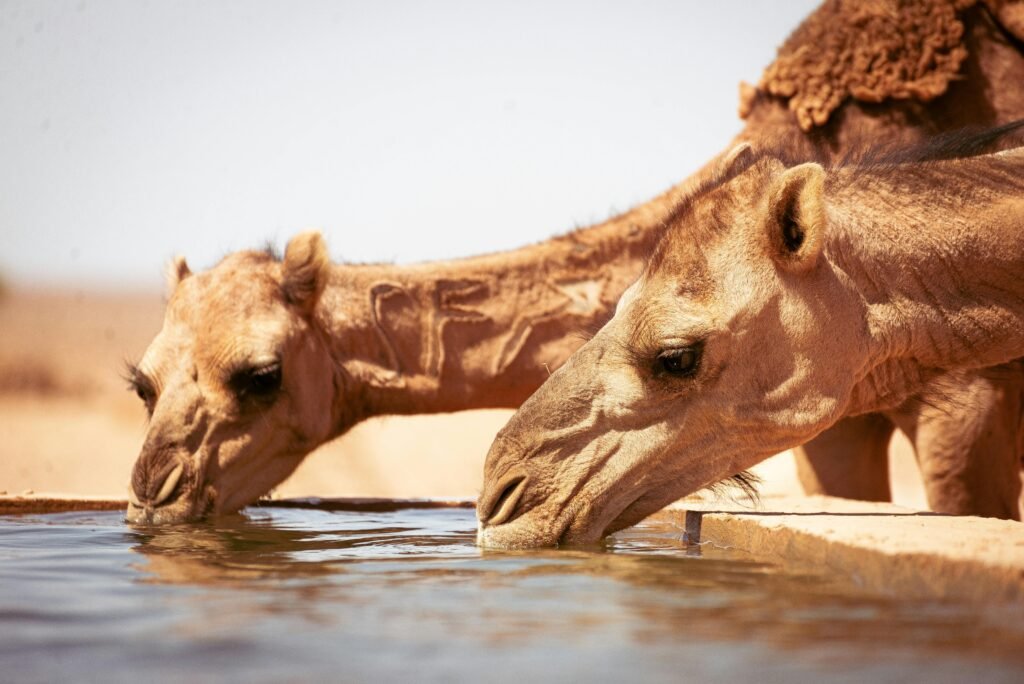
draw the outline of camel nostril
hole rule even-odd
[[[527,479],[525,475],[517,475],[512,477],[499,489],[500,493],[490,506],[482,510],[485,514],[480,516],[481,522],[486,525],[492,526],[501,524],[510,520],[524,492]]]
[[[180,493],[179,486],[186,465],[179,462],[162,480],[156,478],[148,479],[145,475],[146,469],[137,469],[128,492],[131,505],[140,509],[148,509],[173,502]],[[152,494],[158,483],[160,485],[159,490]]]
[[[175,491],[184,470],[184,464],[179,463],[170,473],[165,480],[161,488],[156,496],[153,500],[153,505],[158,506],[167,501]]]

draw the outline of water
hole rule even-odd
[[[1018,605],[977,606],[869,595],[825,574],[795,573],[735,551],[685,544],[681,530],[666,517],[613,536],[602,549],[534,552],[482,552],[475,547],[473,510],[454,508],[373,512],[251,507],[242,516],[207,524],[155,529],[126,527],[118,511],[0,517],[0,681],[246,681],[546,681],[839,681],[1024,682],[1024,610]]]

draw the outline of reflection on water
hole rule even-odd
[[[0,518],[0,681],[123,679],[133,675],[155,682],[214,677],[248,681],[313,680],[517,681],[532,676],[548,681],[612,680],[843,681],[1020,681],[1024,666],[1024,611],[1018,606],[973,606],[869,596],[825,575],[795,574],[734,551],[685,545],[681,531],[669,522],[655,520],[612,537],[601,549],[483,553],[474,546],[474,512],[459,508],[368,512],[253,508],[244,515],[214,523],[166,528],[128,528],[119,513],[77,513]]]

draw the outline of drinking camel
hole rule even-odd
[[[151,413],[148,431],[131,475],[129,521],[171,522],[239,509],[283,481],[312,449],[373,415],[517,406],[582,343],[579,330],[595,329],[609,318],[622,291],[637,277],[679,195],[712,172],[713,164],[655,199],[605,223],[515,251],[471,259],[406,266],[329,264],[323,241],[311,233],[293,239],[282,260],[266,252],[235,253],[207,272],[193,274],[181,258],[171,268],[171,294],[162,330],[130,373],[130,382]],[[899,138],[914,140],[966,125],[1001,123],[1024,116],[1024,60],[1011,18],[1002,6],[923,1],[904,4],[895,15],[828,1],[791,37],[757,89],[746,88],[741,109],[748,120],[739,140],[786,142],[796,154],[839,155],[860,139]],[[970,396],[970,402],[930,416],[931,400],[901,406],[902,426],[913,434],[921,463],[974,463],[961,455],[984,448],[1015,469],[1019,452],[1003,438],[1018,425],[1019,407],[1008,399],[1020,381],[1008,373],[996,378],[968,371],[936,390],[944,397]],[[844,495],[876,498],[888,496],[885,469],[877,467],[892,420],[876,415],[879,426],[844,422],[809,446],[802,470],[809,487]],[[1007,515],[1009,494],[996,496],[968,484],[974,476],[955,478],[952,496],[939,495],[931,504],[939,510]],[[866,61],[860,51],[871,48],[875,34],[882,55]],[[825,78],[819,64],[841,64]],[[823,458],[840,450],[844,458]]]
[[[735,475],[775,453],[805,443],[845,417],[898,407],[935,379],[960,369],[984,369],[1024,357],[1024,149],[946,160],[974,147],[972,139],[947,147],[926,145],[904,157],[887,155],[829,167],[741,144],[723,160],[717,175],[679,201],[641,277],[621,297],[614,317],[533,394],[498,435],[486,459],[484,489],[478,507],[482,545],[512,547],[590,542],[635,523],[674,500]]]

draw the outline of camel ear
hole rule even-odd
[[[816,264],[823,246],[826,224],[824,194],[824,169],[817,163],[806,163],[787,170],[775,179],[768,196],[768,218],[766,222],[769,251],[774,260],[789,271],[800,273],[807,272]]]
[[[285,252],[282,271],[282,288],[286,301],[308,312],[315,307],[326,284],[330,263],[325,243],[319,231],[308,231],[295,236],[287,245]]]
[[[184,257],[179,255],[173,258],[168,264],[165,270],[165,278],[167,297],[171,296],[183,280],[191,275],[191,271]]]
[[[718,167],[718,173],[720,177],[727,177],[732,175],[733,168],[741,164],[749,164],[753,155],[751,144],[744,142],[733,147],[720,161]]]

